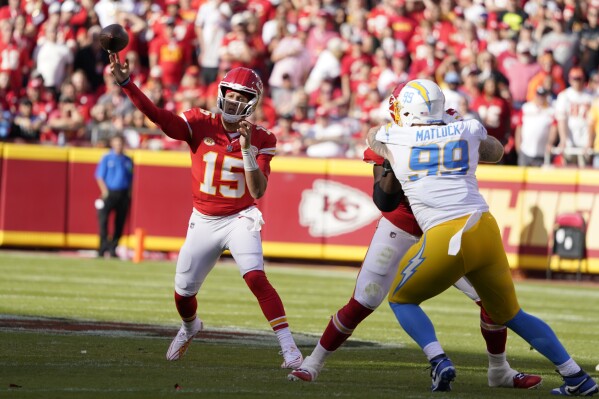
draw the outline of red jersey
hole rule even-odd
[[[199,108],[187,110],[180,116],[155,106],[135,84],[130,82],[122,88],[136,106],[169,137],[187,142],[189,146],[192,165],[192,193],[194,209],[205,215],[222,216],[234,214],[253,205],[254,200],[246,186],[242,155],[238,137],[232,137],[235,133],[227,133],[222,125],[221,116]],[[268,179],[270,172],[270,162],[275,153],[276,137],[261,126],[252,125],[251,149],[255,154],[259,168]]]
[[[483,124],[487,130],[488,134],[496,138],[504,145],[507,141],[510,134],[511,112],[510,106],[503,98],[496,96],[488,99],[484,94],[482,94],[473,100],[470,108],[478,113]]]
[[[422,236],[422,231],[417,222],[407,201],[408,200],[403,200],[396,209],[390,212],[382,212],[384,217],[397,227],[410,234],[417,236]],[[384,160],[384,159],[369,148],[367,148],[364,152],[363,160],[368,163],[381,166]]]
[[[151,43],[149,53],[157,56],[157,64],[162,68],[162,82],[166,85],[173,85],[178,86],[185,70],[186,66],[190,64],[192,50],[188,43],[180,42],[173,38],[170,40],[159,38]]]

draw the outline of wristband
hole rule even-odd
[[[259,169],[256,158],[253,154],[250,149],[245,149],[241,149],[243,159],[244,169],[244,170],[249,172],[252,171]]]
[[[129,76],[125,81],[121,82],[122,83],[117,82],[117,85],[122,87],[123,86],[127,85],[130,81],[131,80]]]

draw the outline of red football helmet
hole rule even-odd
[[[253,70],[243,67],[239,67],[231,70],[227,73],[219,84],[217,106],[221,112],[224,120],[229,123],[235,123],[250,116],[255,110],[263,92],[263,84],[259,76]],[[225,96],[229,90],[235,91],[244,95],[249,99],[247,103],[226,99]],[[234,112],[229,112],[234,109]]]
[[[400,112],[401,106],[398,100],[399,98],[399,94],[407,82],[402,82],[397,85],[392,92],[389,98],[389,112],[392,120],[397,124],[401,125],[400,116]]]

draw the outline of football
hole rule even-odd
[[[122,50],[126,47],[129,42],[129,38],[127,32],[121,25],[117,24],[112,24],[103,28],[100,33],[100,43],[103,49],[110,53],[116,53]]]

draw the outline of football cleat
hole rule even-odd
[[[178,360],[184,355],[196,334],[203,329],[203,323],[198,317],[194,321],[194,325],[193,329],[189,332],[182,326],[178,332],[176,336],[171,343],[166,354],[166,360],[173,361]]]
[[[454,366],[450,359],[446,357],[442,357],[436,360],[431,360],[431,373],[432,383],[431,390],[435,392],[438,391],[451,391],[451,382],[455,380],[456,375],[456,371]]]
[[[288,374],[287,379],[290,381],[300,381],[312,382],[316,380],[323,365],[313,361],[311,356],[308,356],[299,367]]]
[[[303,357],[300,351],[297,347],[293,346],[286,349],[279,353],[283,355],[284,360],[280,367],[286,369],[295,369],[302,365]]]
[[[539,387],[542,383],[542,377],[537,375],[532,374],[518,373],[513,378],[513,388],[522,389],[534,389]]]
[[[572,396],[593,396],[599,392],[599,388],[597,384],[587,373],[581,370],[577,373],[568,377],[562,376],[565,383],[561,386],[552,390],[551,393],[555,395]]]
[[[542,377],[536,375],[521,373],[508,367],[503,367],[499,368],[489,368],[488,373],[488,385],[491,387],[498,387],[524,389],[534,389],[541,385],[542,381]]]
[[[298,381],[313,382],[316,378],[316,376],[311,373],[312,372],[306,369],[300,368],[294,370],[290,373],[288,374],[287,379],[290,381]]]

